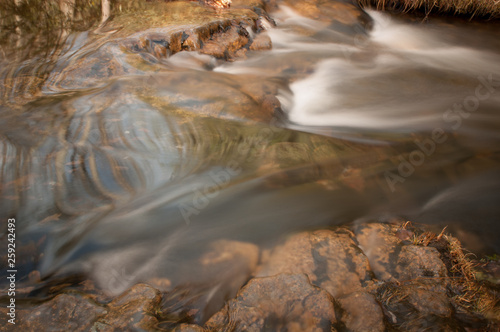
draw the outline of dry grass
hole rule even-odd
[[[471,253],[465,253],[459,241],[455,238],[445,235],[444,237],[448,244],[449,252],[453,265],[449,271],[457,277],[452,279],[451,284],[452,288],[459,291],[454,298],[456,302],[462,306],[477,312],[488,315],[496,306],[499,300],[494,291],[493,292],[484,285],[478,282],[476,278],[476,272],[475,267],[477,264],[471,257]]]
[[[427,246],[432,242],[440,241],[443,237],[444,235],[444,231],[445,231],[447,227],[445,227],[438,236],[435,233],[428,231],[422,233],[418,235],[414,234],[411,239],[412,244],[415,245],[423,246]],[[407,224],[406,224],[402,227],[406,227]]]
[[[383,10],[392,10],[406,12],[420,11],[429,14],[434,13],[442,14],[466,16],[470,18],[477,18],[496,19],[500,18],[500,0],[359,0],[359,4],[364,7],[374,7]]]
[[[462,246],[459,240],[451,236],[445,234],[446,227],[438,234],[428,231],[417,230],[409,221],[400,225],[399,230],[404,230],[409,232],[408,240],[411,244],[421,246],[429,246],[430,244],[442,250],[443,258],[449,260],[448,268],[451,289],[455,291],[454,301],[459,305],[469,310],[483,314],[487,316],[497,316],[499,298],[496,291],[479,282],[476,277],[478,261],[474,259],[474,255],[466,251]]]

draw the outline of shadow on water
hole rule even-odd
[[[500,251],[497,237],[500,193],[498,115],[500,78],[498,33],[473,24],[452,26],[438,21],[425,25],[396,20],[371,11],[374,29],[360,30],[315,22],[283,7],[276,13],[277,27],[269,31],[274,46],[272,51],[249,54],[246,60],[224,63],[210,56],[184,52],[160,60],[140,53],[140,61],[120,52],[111,37],[87,32],[99,26],[99,20],[86,22],[84,17],[98,17],[99,7],[80,12],[76,5],[74,25],[51,36],[45,28],[27,29],[14,16],[0,24],[17,28],[2,37],[1,77],[4,83],[0,113],[1,219],[15,217],[18,221],[19,243],[30,247],[30,259],[22,258],[18,267],[24,281],[32,270],[39,270],[45,279],[31,295],[46,296],[44,285],[62,276],[83,274],[108,294],[117,295],[135,283],[161,277],[170,280],[165,290],[191,284],[214,309],[243,283],[248,272],[229,266],[225,272],[204,270],[198,259],[220,240],[249,242],[265,248],[296,231],[368,220],[404,218],[441,227],[448,224],[470,247],[483,252]],[[112,63],[127,69],[107,77],[98,68],[87,77],[79,77],[75,64],[104,55],[109,55]],[[36,47],[51,40],[55,42],[42,51]],[[476,41],[465,46],[461,37]],[[229,282],[244,275],[239,285]],[[223,299],[211,300],[215,291]],[[7,51],[6,45],[18,45]],[[273,102],[278,95],[279,107]]]

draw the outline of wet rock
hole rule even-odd
[[[147,284],[161,291],[166,291],[171,289],[172,284],[170,280],[166,278],[162,278],[154,277],[152,278],[147,280]]]
[[[451,304],[447,296],[445,288],[437,287],[434,285],[426,285],[418,284],[413,287],[408,287],[408,296],[407,301],[412,305],[416,312],[422,315],[435,315],[439,317],[451,317],[452,311]]]
[[[400,228],[394,225],[382,224],[368,224],[355,227],[360,246],[367,255],[374,272],[378,277],[386,282],[379,286],[377,290],[377,298],[383,306],[386,318],[393,328],[414,331],[428,329],[437,331],[456,330],[456,322],[452,318],[452,305],[448,293],[448,271],[439,251],[433,247],[427,246],[428,241],[423,241],[424,245],[414,245],[406,238]],[[422,239],[433,238],[424,233],[421,237],[415,240]]]
[[[249,36],[247,31],[241,26],[233,25],[226,30],[223,34],[219,34],[212,36],[212,38],[204,43],[200,51],[201,53],[206,54],[212,55],[218,58],[226,59],[226,60],[235,58],[237,54],[237,51],[241,50],[243,47],[249,43]]]
[[[229,8],[230,4],[231,4],[231,0],[201,0],[202,3],[207,6],[211,7],[215,9],[220,9]]]
[[[458,330],[458,322],[452,318],[452,307],[445,289],[428,283],[415,282],[411,282],[399,285],[392,283],[386,283],[381,286],[378,291],[378,300],[382,303],[387,320],[393,328],[409,331],[420,331],[423,329],[427,329],[431,331],[441,331]]]
[[[366,255],[375,274],[379,280],[404,282],[410,280],[415,280],[420,278],[440,280],[445,285],[447,281],[447,270],[439,252],[436,248],[425,246],[410,245],[408,239],[409,234],[414,234],[410,231],[405,229],[401,229],[394,225],[374,223],[375,224],[366,224],[355,227],[356,237],[360,247]]]
[[[74,294],[60,294],[51,300],[40,305],[27,309],[17,308],[16,315],[16,331],[89,331],[94,321],[108,312],[105,307],[98,304],[85,296]],[[6,307],[0,308],[1,318],[0,317],[1,326],[11,326],[7,321],[8,317]]]
[[[285,329],[289,331],[336,331],[332,325],[336,323],[335,310],[333,300],[327,292],[311,285],[307,277],[300,274],[293,275],[287,274],[282,274],[272,277],[251,279],[245,287],[241,289],[236,298],[229,301],[225,308],[212,317],[206,324],[206,328],[214,330],[231,329],[235,331],[249,331],[278,330]]]
[[[400,282],[409,280],[413,280],[421,278],[435,278],[443,283],[447,283],[447,270],[445,265],[440,258],[440,255],[437,249],[433,247],[426,247],[411,245],[407,245],[402,247],[398,257],[396,271],[398,275],[398,279]]]
[[[141,74],[141,69],[153,69],[153,67],[145,68],[136,65],[138,57],[136,55],[123,53],[119,44],[115,42],[110,42],[91,54],[86,54],[80,57],[75,56],[74,62],[60,70],[52,72],[45,86],[46,89],[56,90],[77,89],[83,89],[101,86],[107,83],[105,79],[121,77],[127,75]]]
[[[150,330],[159,323],[154,315],[159,308],[161,297],[159,291],[145,284],[137,284],[108,304],[108,314],[104,317],[100,318],[93,326],[93,331],[129,331]]]
[[[368,259],[371,268],[377,279],[386,281],[395,280],[397,276],[395,269],[399,251],[401,250],[400,241],[395,235],[397,231],[398,227],[393,225],[377,223],[370,224],[365,224],[357,226],[354,229],[359,246]]]
[[[400,229],[398,230],[397,230],[395,235],[396,235],[397,238],[403,241],[407,241],[411,240],[411,239],[414,235],[414,233],[412,231],[404,229]]]
[[[362,290],[361,292],[356,292],[339,299],[338,301],[343,310],[341,320],[349,331],[385,331],[384,316],[380,306],[373,295]]]
[[[223,73],[209,72],[200,75],[195,72],[174,72],[167,75],[155,75],[139,84],[135,83],[133,87],[137,92],[140,98],[151,104],[156,108],[166,110],[172,115],[179,115],[189,117],[198,116],[213,117],[237,120],[247,120],[263,122],[270,122],[279,107],[279,102],[275,97],[278,87],[276,83],[259,79],[252,75],[241,75],[237,77]]]
[[[495,261],[483,262],[478,265],[477,269],[476,278],[479,280],[491,283],[493,285],[500,285],[500,261]]]
[[[259,248],[254,244],[242,242],[225,240],[220,240],[212,244],[211,249],[201,257],[199,261],[202,268],[200,272],[205,278],[209,278],[214,284],[217,284],[217,292],[205,300],[203,313],[194,321],[199,322],[207,319],[220,308],[228,298],[233,298],[241,287],[255,270],[259,259]]]
[[[367,258],[356,245],[350,232],[344,229],[340,229],[336,231],[322,230],[309,233],[300,233],[289,238],[283,245],[276,248],[272,253],[268,261],[264,263],[257,275],[259,277],[269,276],[281,273],[302,273],[307,274],[313,284],[326,290],[335,298],[355,292],[371,285],[373,276]]]
[[[128,75],[137,75],[168,70],[160,63],[164,57],[183,51],[197,51],[222,59],[229,60],[244,56],[247,50],[253,45],[252,50],[271,48],[269,37],[260,37],[258,26],[259,14],[266,15],[261,9],[265,6],[263,2],[258,1],[260,7],[237,5],[234,9],[217,12],[194,3],[184,2],[160,2],[150,4],[149,9],[116,17],[110,24],[118,30],[111,38],[96,41],[99,46],[93,53],[85,50],[72,56],[72,61],[53,72],[47,82],[46,89],[79,89],[93,87],[100,84],[105,84],[107,79],[116,78]],[[253,30],[256,32],[254,38],[248,33]]]
[[[202,254],[193,259],[186,259],[185,264],[174,271],[168,271],[172,276],[172,287],[163,297],[163,307],[172,321],[176,321],[202,324],[208,320],[211,316],[222,308],[227,300],[235,297],[240,288],[247,282],[257,265],[259,257],[259,249],[256,245],[244,242],[221,239],[208,244]]]
[[[261,33],[256,36],[253,40],[249,48],[250,50],[257,51],[264,50],[268,50],[272,49],[272,42],[268,34],[266,33]]]
[[[235,266],[235,264],[244,266],[250,271],[256,267],[258,261],[259,253],[258,247],[254,244],[236,241],[224,240],[219,240],[213,243],[212,242],[211,250],[204,254],[200,259],[201,265],[206,267],[209,269],[215,269],[223,271]]]

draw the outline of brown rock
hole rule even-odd
[[[205,307],[200,307],[199,316],[194,322],[200,322],[206,320],[214,313],[221,308],[226,300],[235,296],[238,291],[250,277],[255,270],[259,259],[259,248],[254,244],[236,241],[220,240],[213,243],[209,251],[201,257],[199,261],[201,268],[200,272],[204,279],[208,280],[217,286],[217,291],[201,304]]]
[[[97,331],[121,331],[142,329],[145,330],[152,329],[158,322],[154,315],[159,306],[161,299],[159,291],[145,284],[137,284],[111,302],[108,306],[109,310],[107,315],[96,322],[93,327]]]
[[[396,271],[397,272],[399,281],[412,280],[420,278],[436,278],[435,280],[443,283],[447,283],[447,270],[445,265],[440,258],[440,255],[436,248],[432,247],[424,247],[412,245],[409,245],[402,247],[398,257]]]
[[[71,294],[60,294],[51,300],[29,309],[25,309],[17,308],[16,315],[16,325],[11,325],[19,331],[88,331],[97,318],[106,314],[106,310],[104,306],[99,305],[90,299],[83,296]],[[11,326],[7,321],[8,318],[6,309],[3,305],[0,309],[1,316],[0,321],[0,326]]]
[[[187,261],[185,265],[180,267],[175,273],[172,284],[172,290],[163,297],[163,308],[167,307],[170,318],[174,317],[178,321],[186,321],[197,324],[204,324],[211,316],[222,308],[227,300],[235,297],[240,288],[249,280],[257,265],[259,257],[259,249],[255,244],[221,239],[210,243],[206,248],[204,253],[195,259]]]
[[[107,79],[121,77],[130,74],[139,74],[138,67],[131,65],[122,65],[133,59],[133,54],[128,55],[121,52],[121,46],[115,42],[111,42],[104,45],[94,53],[79,57],[75,55],[75,60],[59,72],[52,73],[48,83],[51,89],[83,89],[96,86],[96,85],[105,83]]]
[[[394,328],[413,331],[431,328],[436,331],[454,330],[451,305],[447,292],[447,270],[436,248],[412,245],[405,245],[397,226],[385,224],[365,224],[356,227],[356,236],[360,246],[366,254],[375,273],[379,278],[386,281],[377,290],[379,302],[383,305],[386,319]]]
[[[334,331],[332,324],[336,323],[334,303],[330,295],[325,291],[311,285],[306,275],[297,275],[281,274],[276,276],[265,278],[257,278],[250,280],[248,284],[240,290],[236,299],[229,301],[225,308],[215,315],[206,323],[206,327],[213,330],[232,329],[236,331],[246,331],[279,330],[284,329],[290,331]]]
[[[212,36],[212,38],[205,43],[200,51],[202,53],[211,55],[217,57],[217,58],[230,59],[234,58],[237,51],[239,50],[249,42],[248,34],[245,29],[239,26],[232,25],[228,30],[223,33],[216,34]]]
[[[414,308],[415,312],[426,315],[432,314],[441,317],[451,317],[451,305],[447,295],[448,272],[444,263],[440,258],[440,255],[436,248],[411,245],[403,246],[397,260],[396,272],[398,277],[398,281],[404,283],[402,288],[407,295],[406,301]]]
[[[148,279],[146,283],[151,286],[161,291],[167,291],[171,289],[172,284],[170,280],[166,278],[163,278],[153,277],[149,279]]]
[[[349,331],[384,331],[385,329],[383,312],[380,306],[375,299],[375,297],[367,292],[362,291],[360,292],[356,292],[338,300],[340,305],[344,310],[342,314],[341,320]]]
[[[168,52],[167,48],[165,46],[156,44],[154,47],[154,55],[158,58],[163,58],[167,56]]]
[[[182,51],[198,51],[223,59],[229,60],[239,56],[245,56],[250,39],[246,28],[255,28],[259,16],[254,10],[262,11],[256,7],[266,7],[262,1],[258,1],[258,6],[244,6],[236,10],[218,12],[187,1],[175,1],[173,2],[157,2],[148,5],[151,10],[141,10],[117,16],[109,25],[116,25],[117,32],[111,38],[95,42],[101,46],[92,53],[85,48],[83,52],[74,54],[74,59],[49,77],[46,88],[50,90],[65,89],[79,89],[93,87],[99,84],[105,84],[108,79],[118,78],[129,75],[142,75],[167,70],[157,60]],[[267,47],[264,41],[262,47]],[[255,39],[260,40],[258,35]]]
[[[253,40],[249,48],[251,50],[257,51],[258,50],[268,50],[272,49],[272,42],[268,34],[264,32],[259,34],[253,39]]]
[[[444,288],[436,287],[432,285],[427,285],[415,284],[414,286],[407,289],[408,293],[408,297],[407,301],[412,305],[416,312],[422,315],[427,315],[432,314],[441,317],[451,317],[452,311],[451,305],[446,293],[446,289]]]
[[[449,300],[447,296],[446,289],[437,285],[428,282],[424,283],[416,281],[413,281],[398,285],[391,283],[387,283],[381,286],[378,293],[379,300],[383,305],[387,320],[393,327],[399,330],[412,331],[420,331],[424,330],[437,331],[453,331],[460,330],[456,327],[452,327],[458,323],[452,316],[452,308]]]
[[[213,266],[217,265],[217,269],[222,270],[236,264],[241,264],[245,266],[250,270],[256,267],[259,254],[259,248],[254,244],[236,241],[224,240],[218,240],[212,244],[212,250],[203,255],[200,259],[200,263],[208,268],[213,268]]]
[[[200,2],[206,5],[215,9],[222,9],[229,8],[231,3],[231,0],[201,0]]]
[[[324,230],[307,233],[301,233],[293,236],[281,246],[276,248],[269,259],[257,274],[258,277],[268,276],[280,273],[306,273],[313,284],[326,290],[334,297],[342,296],[357,291],[370,284],[372,274],[366,257],[356,245],[349,231],[340,229],[336,231]]]
[[[395,233],[396,237],[401,240],[404,241],[409,241],[414,235],[415,234],[411,231],[406,229],[400,229]]]
[[[154,75],[154,80],[150,81],[146,80],[140,83],[136,81],[130,88],[135,89],[141,98],[146,100],[160,109],[166,109],[173,113],[190,117],[194,115],[215,117],[219,118],[268,122],[272,119],[276,108],[279,103],[274,96],[277,87],[274,83],[261,80],[251,75],[241,75],[237,77],[225,73],[209,72],[200,75],[195,72],[173,72],[166,75]]]
[[[248,280],[251,274],[255,271],[259,257],[259,248],[254,244],[236,241],[220,240],[213,243],[210,250],[200,258],[201,273],[204,279],[213,280],[214,283],[224,283],[218,287],[218,294],[223,297],[219,299],[219,309],[228,297],[233,297],[244,283]],[[210,301],[215,301],[216,295],[214,295]]]
[[[194,34],[190,34],[184,41],[182,44],[182,49],[188,51],[195,51],[200,49],[200,41],[198,35]]]
[[[365,224],[355,227],[356,238],[360,247],[368,259],[372,270],[374,273],[377,279],[386,281],[395,280],[397,276],[395,270],[398,253],[400,246],[400,240],[394,235],[397,230],[397,227],[392,225],[377,223]]]

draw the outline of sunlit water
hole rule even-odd
[[[247,59],[226,63],[205,55],[183,52],[162,60],[149,59],[163,71],[126,75],[114,80],[98,79],[76,82],[61,76],[67,65],[83,57],[90,57],[108,38],[91,40],[87,32],[70,34],[59,54],[38,55],[16,60],[2,58],[3,64],[15,63],[1,72],[5,82],[22,75],[47,75],[40,95],[25,97],[5,83],[0,118],[1,218],[16,217],[19,244],[35,244],[18,266],[24,281],[32,270],[39,270],[45,279],[30,296],[45,296],[43,285],[64,276],[82,275],[113,296],[136,283],[154,278],[169,278],[171,288],[188,285],[208,305],[216,292],[222,298],[237,291],[228,282],[243,273],[235,266],[222,273],[206,273],[195,262],[218,239],[245,241],[268,247],[292,232],[361,221],[403,219],[449,227],[473,249],[486,252],[499,251],[500,185],[500,114],[500,45],[497,28],[477,24],[409,21],[370,11],[372,29],[342,29],[305,18],[283,6],[275,15],[277,27],[268,26],[274,50],[250,54]],[[282,108],[273,118],[255,122],[244,121],[243,112],[260,112],[260,104],[241,93],[250,81],[274,87]],[[220,108],[221,119],[202,116],[208,106]],[[221,305],[216,302],[205,314],[209,315]],[[125,65],[122,55],[117,53],[117,61]]]

